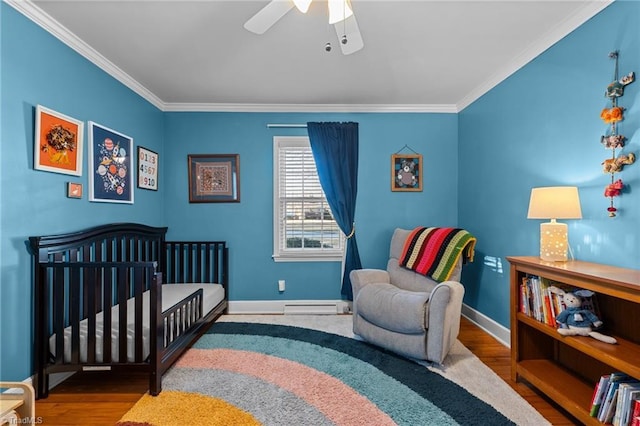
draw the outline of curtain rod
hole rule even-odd
[[[271,124],[267,124],[267,128],[307,128],[307,125],[305,124],[273,124],[269,123]]]

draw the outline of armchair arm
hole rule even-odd
[[[365,285],[375,283],[390,283],[390,278],[388,272],[384,270],[372,269],[362,269],[351,271],[349,276],[351,281],[354,302],[359,292]]]
[[[454,281],[446,281],[437,285],[432,291],[429,303],[429,312],[427,344],[427,359],[439,363],[441,363],[455,342],[459,333],[462,302],[464,294],[464,288],[461,283]]]

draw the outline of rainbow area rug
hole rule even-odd
[[[150,425],[158,426],[184,424],[211,425],[412,425],[499,425],[514,424],[494,408],[447,379],[412,361],[361,341],[311,329],[281,325],[232,322],[218,322],[187,351],[163,378],[163,390],[157,398],[146,395],[118,422],[117,426]]]

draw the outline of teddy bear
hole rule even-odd
[[[407,186],[416,186],[417,182],[416,176],[414,171],[415,169],[415,161],[402,160],[400,169],[397,174],[396,178],[397,184]]]
[[[615,173],[621,171],[625,165],[629,165],[635,163],[635,155],[632,153],[620,155],[616,158],[606,159],[602,164],[604,173]]]
[[[616,344],[617,340],[613,337],[604,335],[594,330],[602,326],[602,322],[592,311],[582,308],[583,301],[582,297],[591,297],[594,293],[588,290],[582,289],[571,292],[567,292],[555,286],[551,286],[550,291],[561,296],[566,307],[556,318],[556,322],[562,327],[557,329],[558,333],[564,336],[590,336],[600,341],[611,344]]]

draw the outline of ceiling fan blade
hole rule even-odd
[[[290,0],[272,0],[262,9],[258,12],[244,24],[244,28],[249,31],[258,34],[262,34],[265,32],[295,6]]]
[[[340,47],[343,54],[348,55],[358,51],[364,47],[364,43],[354,14],[345,20],[334,24]],[[347,43],[343,45],[342,39],[346,34]]]

